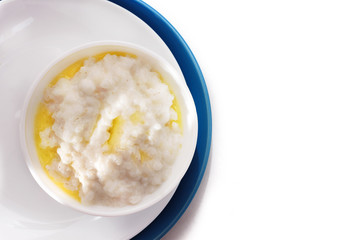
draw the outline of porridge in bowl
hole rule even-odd
[[[72,64],[55,77],[45,89],[43,96],[36,110],[34,122],[35,147],[42,167],[52,181],[66,193],[86,205],[123,206],[138,204],[147,195],[151,194],[168,178],[173,164],[182,145],[183,135],[180,107],[174,93],[162,76],[140,57],[122,52],[106,52],[82,59]]]

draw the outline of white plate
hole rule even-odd
[[[47,195],[37,184],[27,168],[20,150],[18,129],[20,113],[26,93],[34,79],[48,63],[52,61],[65,51],[84,43],[99,40],[118,40],[131,42],[145,47],[159,54],[171,63],[181,75],[181,71],[171,52],[157,34],[141,20],[126,10],[112,3],[102,0],[5,0],[0,3],[0,107],[1,111],[0,124],[0,234],[7,239],[108,239],[127,239],[137,234],[156,218],[171,198],[172,194],[155,206],[140,213],[128,216],[113,218],[96,217],[82,214],[61,205]]]

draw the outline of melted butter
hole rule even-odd
[[[44,103],[40,103],[35,118],[35,141],[37,150],[40,160],[40,162],[43,168],[47,165],[51,163],[53,159],[57,157],[56,147],[43,149],[41,146],[41,140],[40,135],[39,133],[43,131],[47,128],[52,126],[54,122],[54,121],[50,113],[47,109]]]
[[[79,191],[73,191],[66,188],[64,182],[70,180],[59,176],[54,177],[50,175],[48,169],[45,167],[51,164],[53,160],[59,158],[57,151],[57,147],[51,148],[41,148],[41,139],[39,133],[49,127],[53,126],[54,120],[45,105],[42,101],[39,105],[35,118],[34,134],[37,153],[42,167],[50,179],[64,192],[75,199],[80,202],[81,200],[79,195]],[[119,116],[113,120],[112,125],[108,130],[110,136],[107,143],[111,152],[121,148],[120,144],[120,140],[123,130],[124,120]],[[66,68],[60,73],[49,83],[48,87],[53,87],[61,78],[70,79],[74,77],[76,73],[80,70],[84,63],[89,58],[84,58],[75,62]],[[182,124],[180,107],[174,93],[168,83],[165,81],[160,73],[156,72],[162,83],[166,84],[174,98],[171,108],[177,113],[178,119],[169,121],[165,126],[171,127],[173,122],[177,123],[181,130],[183,129]],[[108,54],[119,56],[125,56],[133,58],[137,58],[136,55],[124,52],[110,51],[93,56],[97,62],[102,59]],[[136,112],[129,117],[131,121],[136,124],[143,124],[144,122],[142,112]],[[144,152],[140,150],[140,155],[141,163],[151,158]],[[92,131],[95,130],[97,123],[101,116],[99,115]]]
[[[144,124],[143,113],[139,112],[141,111],[137,111],[130,116],[130,121],[134,124]]]
[[[169,87],[170,92],[174,97],[174,99],[171,107],[177,114],[177,120],[171,120],[167,123],[168,124],[166,125],[171,127],[174,122],[178,125],[182,133],[183,129],[183,127],[181,119],[183,119],[180,117],[182,117],[179,104],[172,90]]]
[[[119,116],[113,120],[112,125],[108,130],[108,131],[110,135],[109,139],[107,140],[107,144],[109,147],[110,152],[114,152],[116,149],[120,149],[120,138],[123,132],[124,119],[123,119]]]
[[[101,60],[108,54],[119,56],[135,58],[136,60],[137,56],[135,55],[130,53],[115,51],[108,51],[110,52],[106,52],[98,54],[92,57],[97,61]]]
[[[53,87],[61,78],[70,79],[77,73],[84,64],[86,58],[79,60],[69,66],[65,69],[59,74],[50,82],[49,87]]]
[[[72,191],[66,188],[64,182],[70,179],[56,179],[50,175],[48,169],[45,167],[51,164],[53,160],[58,158],[57,147],[49,148],[51,147],[41,148],[41,142],[40,133],[47,128],[53,126],[54,120],[51,115],[51,114],[46,107],[45,103],[40,103],[35,118],[35,124],[34,128],[35,132],[35,142],[37,153],[39,157],[40,163],[43,169],[49,178],[61,189],[66,193],[80,202],[79,191]]]
[[[173,123],[177,123],[181,131],[182,132],[183,132],[183,128],[182,121],[181,122],[182,117],[180,109],[180,106],[176,97],[173,90],[172,89],[168,83],[167,83],[159,72],[155,71],[157,74],[162,83],[166,84],[167,85],[171,95],[175,96],[174,97],[171,107],[177,114],[177,120],[170,120],[166,125],[166,126],[171,127]]]
[[[142,165],[145,161],[151,160],[151,157],[145,152],[141,150],[140,149],[138,154],[133,153],[132,155],[131,153],[131,157],[132,161],[136,164],[139,164],[139,161]]]
[[[114,119],[108,131],[110,135],[109,138],[106,143],[107,144],[109,149],[109,153],[114,152],[117,150],[121,149],[121,145],[120,140],[121,136],[123,133],[123,126],[125,122],[125,120],[120,116],[118,116],[118,117]],[[143,114],[139,111],[134,112],[129,118],[130,121],[134,124],[144,124]],[[140,159],[142,164],[144,161],[151,159],[150,158],[147,153],[143,152],[145,151],[139,150],[140,155]],[[136,158],[133,154],[132,158],[135,163]]]
[[[140,158],[142,164],[144,162],[151,159],[149,155],[145,152],[141,150],[139,151],[140,153]]]
[[[73,78],[75,75],[80,69],[84,64],[84,62],[89,58],[84,58],[82,59],[81,59],[72,64],[65,69],[59,74],[50,82],[49,87],[51,87],[55,85],[58,81],[58,80],[62,78],[69,79]],[[98,54],[92,57],[97,61],[101,60],[108,54],[119,56],[135,58],[137,58],[137,56],[133,54],[123,52],[113,51],[108,51],[110,52],[106,52]]]
[[[78,201],[81,202],[81,199],[79,194],[79,190],[75,190],[75,191],[69,189],[65,187],[65,182],[69,181],[71,179],[69,178],[65,178],[59,175],[56,176],[56,180],[52,175],[50,175],[47,169],[46,170],[47,175],[55,184],[55,185],[59,187],[60,189],[73,198]]]

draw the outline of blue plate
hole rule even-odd
[[[159,239],[165,235],[175,224],[183,214],[189,205],[197,191],[204,174],[208,161],[211,143],[212,123],[210,102],[205,82],[199,66],[189,47],[181,36],[168,21],[155,10],[145,3],[139,0],[124,1],[118,0],[111,0],[115,3],[131,12],[137,16],[150,26],[162,39],[167,45],[176,59],[180,67],[194,99],[197,111],[199,124],[197,145],[192,162],[187,172],[169,203],[155,220],[146,228],[132,239],[138,240],[143,239]]]

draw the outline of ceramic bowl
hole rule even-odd
[[[117,216],[135,213],[150,207],[165,197],[177,187],[187,170],[191,162],[196,147],[198,127],[197,116],[194,102],[184,79],[169,63],[156,54],[140,46],[123,42],[104,41],[100,42],[95,42],[80,46],[66,53],[48,66],[44,70],[34,82],[27,96],[23,109],[20,127],[20,135],[23,153],[28,167],[32,175],[43,190],[59,203],[88,214],[100,216]],[[35,145],[34,134],[34,121],[37,108],[43,96],[44,90],[55,76],[61,72],[67,67],[78,60],[109,51],[117,51],[130,53],[142,58],[151,63],[152,67],[158,71],[170,86],[175,94],[180,106],[183,128],[183,141],[182,146],[172,167],[171,173],[165,182],[155,191],[151,194],[144,197],[142,201],[135,205],[131,205],[123,207],[113,207],[93,205],[86,205],[74,199],[58,187],[48,176],[41,166]]]

